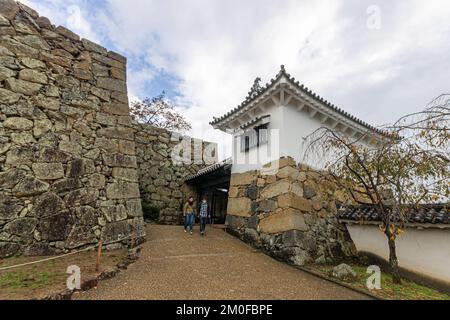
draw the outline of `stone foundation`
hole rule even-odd
[[[12,0],[0,0],[0,258],[23,253],[27,255],[51,255],[94,244],[101,238],[105,243],[118,240],[133,234],[139,239],[145,236],[137,174],[137,163],[134,144],[134,130],[129,114],[126,80],[126,59],[121,56],[85,39],[62,27],[54,27],[47,18],[39,16],[34,10]]]
[[[342,199],[342,194],[330,183],[321,179],[318,173],[302,165],[297,165],[292,158],[282,158],[278,161],[279,171],[274,175],[266,175],[261,171],[254,171],[232,175],[229,197],[227,223],[228,231],[245,241],[279,259],[287,261],[297,265],[303,265],[314,262],[319,263],[334,263],[356,256],[356,249],[344,225],[340,224],[337,219],[336,199]]]
[[[146,204],[159,210],[159,222],[165,224],[179,224],[182,219],[182,205],[190,195],[195,195],[195,191],[184,183],[186,177],[195,174],[201,169],[214,163],[217,162],[217,145],[215,144],[179,135],[168,131],[143,124],[135,124],[136,134],[135,138],[140,188],[142,199]],[[179,155],[177,151],[190,153],[190,162],[188,159],[184,162],[177,158]],[[181,151],[182,144],[186,150]],[[133,177],[136,182],[138,177]]]

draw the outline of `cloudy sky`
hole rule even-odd
[[[255,78],[260,75],[265,83],[277,73],[281,64],[285,64],[288,72],[317,93],[347,111],[374,125],[381,125],[392,121],[404,114],[422,109],[431,99],[442,93],[450,93],[450,0],[425,1],[421,0],[276,0],[27,0],[23,1],[56,24],[64,25],[82,36],[97,42],[128,57],[128,83],[130,99],[134,99],[157,95],[164,90],[193,125],[192,135],[220,143],[221,158],[231,153],[228,142],[221,133],[212,129],[208,124],[214,116],[219,116],[238,105],[246,95]]]

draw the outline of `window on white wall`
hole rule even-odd
[[[268,124],[264,124],[253,128],[243,133],[240,137],[241,148],[241,152],[247,152],[251,149],[255,148],[268,143]]]

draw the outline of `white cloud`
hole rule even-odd
[[[101,42],[102,38],[99,34],[95,32],[89,18],[89,3],[93,3],[86,0],[22,0],[20,1],[38,11],[40,15],[48,17],[53,24],[58,25],[63,25],[83,37],[95,42]]]
[[[261,76],[265,82],[277,73],[280,64],[285,64],[289,72],[303,83],[337,105],[373,124],[387,123],[407,112],[418,110],[434,97],[447,90],[450,82],[450,13],[450,3],[446,0],[436,0],[432,3],[416,0],[397,2],[386,0],[376,1],[381,10],[381,30],[369,30],[366,25],[368,16],[366,10],[373,2],[368,0],[314,1],[286,0],[275,1],[269,0],[192,0],[188,1],[170,0],[106,0],[100,8],[84,0],[42,0],[35,7],[57,20],[69,23],[79,32],[108,40],[129,57],[129,87],[131,96],[143,95],[149,80],[158,79],[156,71],[161,70],[180,79],[175,84],[180,96],[176,101],[187,108],[182,110],[194,126],[193,134],[211,140],[219,140],[225,136],[213,130],[208,124],[212,117],[221,115],[241,102],[256,76]],[[79,10],[68,12],[70,5],[78,6]]]

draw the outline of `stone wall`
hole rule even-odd
[[[182,219],[182,205],[190,195],[194,195],[195,191],[184,183],[186,177],[197,173],[200,169],[217,162],[217,145],[215,144],[195,139],[143,124],[136,124],[136,150],[141,194],[143,202],[160,210],[159,222],[165,224],[179,224]],[[185,161],[182,161],[183,152],[189,152],[191,156],[185,157]]]
[[[134,144],[134,131],[129,114],[126,80],[126,58],[84,39],[63,27],[54,27],[46,17],[40,17],[34,10],[11,0],[0,0],[0,257],[24,253],[28,255],[45,255],[64,252],[95,243],[100,239],[110,242],[135,233],[139,239],[145,235],[137,176],[137,163]]]
[[[337,220],[336,199],[342,199],[343,195],[328,182],[321,179],[318,173],[302,165],[297,165],[292,158],[282,158],[278,161],[279,169],[277,174],[266,175],[260,171],[253,171],[232,175],[229,197],[227,223],[228,231],[279,259],[288,261],[297,265],[304,265],[311,262],[322,263],[330,263],[356,256],[356,250],[345,226],[340,224]],[[265,166],[273,168],[274,164]]]

